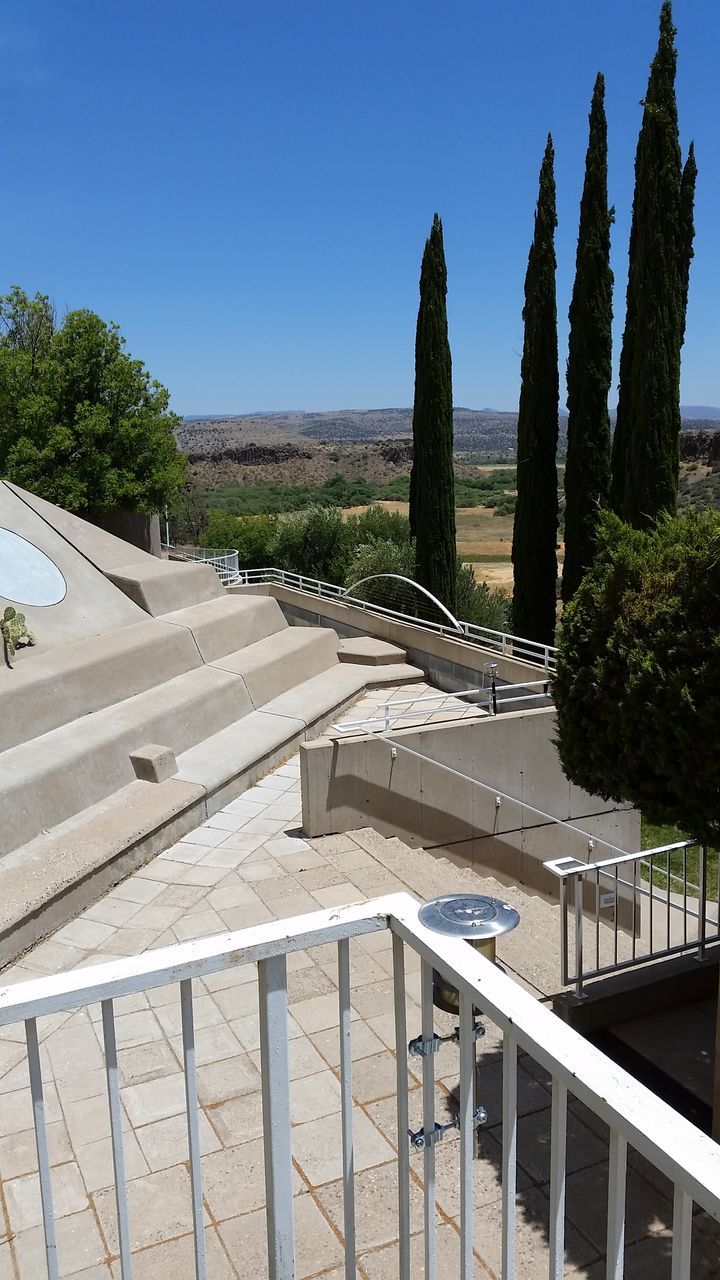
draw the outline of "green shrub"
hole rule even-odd
[[[334,582],[343,582],[352,550],[340,509],[333,507],[313,506],[302,512],[293,513],[278,521],[273,550],[274,562],[277,567],[325,581]]]
[[[598,558],[563,615],[560,631],[558,669],[553,685],[558,721],[558,745],[563,768],[570,781],[607,799],[632,802],[651,822],[672,823],[717,846],[720,834],[720,514],[709,512],[662,521],[652,532],[634,531],[610,515],[603,518]]]
[[[236,517],[219,511],[210,511],[207,528],[200,545],[210,548],[237,549],[240,569],[254,569],[274,566],[273,558],[278,526],[277,516],[263,515]]]
[[[476,625],[499,631],[507,630],[509,625],[511,599],[500,590],[491,588],[484,582],[477,582],[471,565],[458,561],[457,586],[457,620],[470,622]]]
[[[365,578],[381,574],[393,574],[413,579],[415,571],[414,544],[409,540],[402,545],[387,539],[356,546],[353,557],[345,574],[345,585],[350,587]],[[415,616],[419,593],[407,584],[390,580],[370,582],[352,591],[354,596],[396,611],[409,613]]]
[[[27,625],[25,615],[19,612],[13,607],[8,605],[0,618],[0,637],[2,641],[4,660],[7,666],[11,666],[10,660],[15,654],[17,647],[32,646],[36,643],[34,635]]]

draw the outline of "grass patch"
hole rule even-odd
[[[649,823],[643,816],[641,827],[641,849],[646,850],[678,842],[689,838],[687,834],[674,825]],[[707,849],[707,892],[708,900],[718,901],[718,850]],[[699,858],[699,850],[697,846],[687,850],[685,855],[688,881],[698,886],[700,881]],[[667,888],[667,879],[664,873],[668,868],[668,860],[666,856],[660,856],[655,860],[656,866],[653,881],[656,886],[663,889]],[[683,872],[683,851],[681,850],[669,856],[669,867],[670,873],[682,878]],[[649,868],[644,866],[642,870],[643,879],[649,880],[650,876]],[[681,886],[671,881],[671,888],[680,892]]]

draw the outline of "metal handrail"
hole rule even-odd
[[[69,1255],[58,1256],[53,1184],[44,1093],[47,1068],[39,1047],[39,1017],[101,1005],[119,1259],[122,1276],[132,1275],[132,1211],[124,1155],[124,1124],[118,1063],[115,1000],[174,983],[181,1015],[181,1039],[189,1179],[188,1215],[192,1223],[196,1275],[207,1275],[194,1006],[194,979],[257,964],[268,1272],[279,1280],[289,1280],[295,1270],[287,954],[334,943],[338,965],[339,1080],[345,1272],[355,1274],[355,1176],[353,1154],[352,1020],[350,973],[350,940],[388,929],[392,938],[392,998],[396,1069],[398,1274],[407,1280],[411,1273],[411,1153],[408,1143],[409,1104],[422,1092],[423,1230],[425,1258],[437,1259],[437,1214],[435,1201],[436,1065],[431,1051],[422,1056],[422,1087],[412,1100],[408,1088],[405,947],[420,959],[422,1043],[433,1040],[432,972],[436,968],[459,993],[460,1102],[458,1155],[461,1275],[469,1278],[474,1270],[473,1135],[477,1121],[473,1103],[476,1031],[475,1010],[494,1024],[502,1038],[502,1195],[496,1247],[505,1260],[503,1275],[514,1275],[518,1229],[517,1204],[518,1052],[524,1052],[551,1077],[550,1275],[562,1274],[566,1217],[566,1138],[569,1096],[576,1098],[609,1128],[606,1252],[622,1259],[625,1234],[627,1147],[634,1149],[673,1183],[672,1270],[677,1280],[690,1280],[694,1201],[720,1222],[720,1169],[715,1142],[564,1022],[513,979],[462,940],[434,933],[420,922],[417,900],[403,892],[353,906],[340,907],[187,942],[90,967],[0,988],[0,1027],[24,1023],[36,1142],[46,1276],[54,1280],[65,1270]]]
[[[629,854],[587,863],[571,858],[550,859],[543,866],[560,880],[561,977],[564,984],[574,983],[577,997],[583,998],[585,981],[671,956],[695,951],[702,959],[709,944],[720,942],[720,920],[709,918],[707,849],[699,841],[688,839]],[[600,912],[602,908],[602,886],[610,882],[613,911],[612,932],[612,960],[601,962]],[[629,956],[619,956],[619,917],[622,910],[629,919]],[[642,949],[638,926],[642,899],[649,900],[647,948]],[[687,873],[687,853],[690,848],[698,848],[699,886],[690,880]],[[589,910],[595,917],[590,921],[591,939],[594,931],[594,963],[588,961],[586,942],[586,915]],[[682,940],[672,943],[672,913],[679,913],[682,923]],[[574,899],[574,969],[570,964],[570,918],[573,906],[569,889]],[[670,870],[671,855],[682,852],[683,874],[678,876]],[[673,901],[671,881],[681,885],[681,901]],[[688,921],[697,921],[697,937],[688,937]],[[594,909],[588,906],[585,890],[586,884],[593,891]],[[665,877],[666,888],[654,886],[657,873]],[[649,888],[642,885],[642,869],[648,870]],[[631,867],[632,878],[625,878],[620,871]],[[657,865],[657,858],[664,858],[666,866]],[[709,931],[708,924],[715,924],[715,933]],[[693,905],[697,896],[697,910]]]
[[[557,647],[463,621],[458,622],[460,629],[424,619],[347,595],[346,588],[301,574],[272,567],[256,569],[240,569],[236,585],[250,585],[254,583],[272,583],[337,601],[451,638],[459,642],[472,643],[495,650],[501,655],[515,658],[551,671],[556,667]]]

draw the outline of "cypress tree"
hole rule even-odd
[[[612,454],[611,501],[616,513],[638,528],[651,526],[661,513],[675,511],[678,482],[678,439],[680,428],[680,355],[684,334],[684,317],[692,239],[692,207],[694,192],[694,156],[689,159],[683,184],[675,84],[677,56],[670,0],[661,6],[659,45],[651,67],[635,163],[635,186],[630,243],[626,318],[620,364],[619,402]]]
[[[694,239],[694,202],[697,173],[697,167],[693,142],[691,142],[681,180],[680,204],[681,253],[681,346],[684,341],[689,285],[690,264],[694,255],[693,243]]]
[[[594,557],[599,507],[606,505],[609,490],[611,438],[607,398],[611,381],[613,275],[610,266],[610,230],[614,212],[608,208],[607,181],[607,126],[604,103],[605,86],[603,74],[597,74],[589,119],[589,140],[581,205],[574,288],[569,313],[570,329],[567,371],[568,433],[565,478],[565,551],[562,581],[562,599],[566,602],[572,597]]]
[[[513,625],[517,635],[543,643],[552,643],[555,628],[557,564],[556,549],[558,507],[556,457],[558,422],[559,388],[554,233],[557,224],[553,141],[549,135],[541,169],[533,238],[525,281],[524,332],[518,424],[517,463],[517,494],[512,553],[514,570]]]
[[[456,602],[456,577],[457,567],[453,446],[452,372],[446,309],[447,277],[441,221],[436,213],[424,251],[420,279],[420,298],[416,335],[413,419],[413,461],[410,482],[410,524],[416,543],[416,579],[454,613]]]

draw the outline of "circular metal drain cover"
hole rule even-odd
[[[519,924],[520,917],[517,911],[502,900],[484,895],[466,894],[451,894],[436,898],[423,905],[419,912],[419,919],[422,924],[436,932],[469,940],[499,936],[512,930]]]

